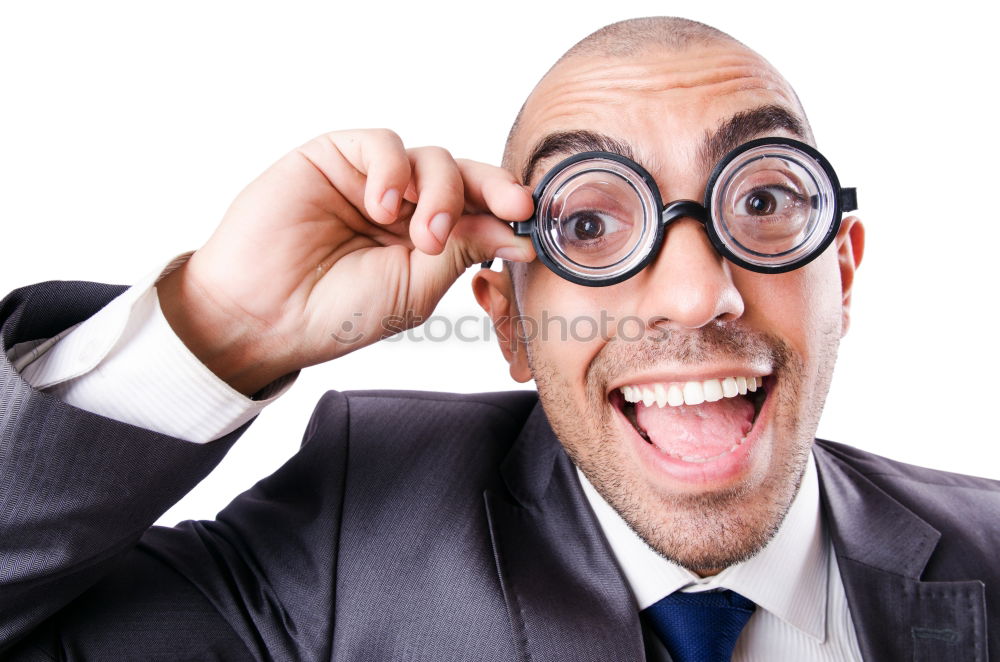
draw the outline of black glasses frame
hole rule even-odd
[[[534,190],[533,197],[536,213],[530,219],[513,223],[514,233],[519,236],[530,236],[538,258],[552,271],[567,280],[584,286],[608,286],[627,280],[643,269],[657,257],[662,247],[666,231],[671,224],[683,218],[692,218],[702,224],[711,243],[717,252],[731,262],[743,268],[760,273],[784,273],[804,266],[820,255],[830,244],[839,232],[843,213],[857,209],[856,188],[841,188],[838,177],[829,161],[812,146],[797,140],[780,137],[767,137],[745,143],[731,151],[718,162],[709,177],[702,202],[683,199],[663,204],[659,189],[653,177],[642,166],[619,154],[609,152],[593,151],[576,154],[561,161],[546,173]],[[743,259],[728,248],[721,238],[709,212],[716,183],[724,170],[731,162],[747,151],[767,145],[788,146],[806,154],[818,164],[830,181],[834,195],[833,219],[822,241],[808,254],[787,264],[774,266],[756,264]],[[542,246],[539,236],[537,218],[538,204],[549,183],[564,169],[581,161],[596,158],[613,161],[625,166],[638,175],[651,194],[657,209],[661,210],[654,243],[648,254],[628,271],[606,278],[586,278],[567,270],[555,261]],[[492,260],[483,264],[486,268],[492,264]]]

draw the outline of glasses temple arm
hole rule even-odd
[[[839,200],[841,212],[849,212],[857,209],[857,195],[856,188],[851,187],[849,188],[841,188],[840,193]]]

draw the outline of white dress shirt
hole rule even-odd
[[[818,480],[814,460],[811,455],[799,490],[776,535],[761,552],[747,561],[729,567],[716,575],[704,578],[664,558],[651,549],[604,499],[582,473],[578,472],[584,491],[641,610],[647,608],[675,591],[695,592],[716,589],[730,589],[758,604],[738,641],[732,657],[733,662],[816,661],[862,661],[835,556],[821,517]]]
[[[47,340],[19,343],[7,352],[12,363],[28,383],[84,410],[199,444],[215,440],[243,425],[291,387],[296,375],[289,375],[269,385],[253,399],[238,393],[203,365],[174,333],[159,307],[155,284],[190,256],[185,253],[146,277],[87,320]],[[641,610],[676,590],[693,591],[728,587],[759,605],[739,639],[733,657],[734,662],[815,661],[861,661],[861,657],[835,559],[820,516],[819,491],[814,463],[810,460],[801,488],[777,534],[761,553],[746,562],[729,567],[714,577],[702,578],[654,553],[578,471],[584,491]]]
[[[244,424],[290,388],[298,373],[294,373],[269,384],[252,399],[233,389],[199,361],[173,332],[159,305],[155,283],[180,266],[191,254],[185,253],[152,272],[87,320],[45,341],[25,342],[14,346],[7,352],[12,364],[28,383],[86,411],[196,443],[203,443],[220,438]]]

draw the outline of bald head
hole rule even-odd
[[[664,51],[670,53],[683,53],[696,49],[703,49],[715,46],[725,46],[745,51],[752,54],[766,64],[760,56],[727,33],[705,24],[684,18],[660,16],[628,19],[605,26],[587,36],[573,46],[556,61],[536,87],[536,91],[547,79],[569,62],[582,58],[626,60],[654,51]],[[513,144],[534,91],[521,108],[509,132],[505,146],[502,163],[507,169],[514,170],[519,165],[514,162]],[[802,119],[802,133],[811,139],[811,132],[800,103],[789,86],[796,108]]]
[[[660,48],[679,51],[720,41],[740,43],[729,35],[715,28],[699,22],[677,17],[646,17],[625,20],[608,25],[587,36],[567,51],[559,61],[575,56],[627,57],[651,48]]]

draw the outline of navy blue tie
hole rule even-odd
[[[653,629],[657,633],[675,662],[730,662],[737,639],[756,607],[753,602],[731,590],[692,593],[674,592],[643,611]]]

